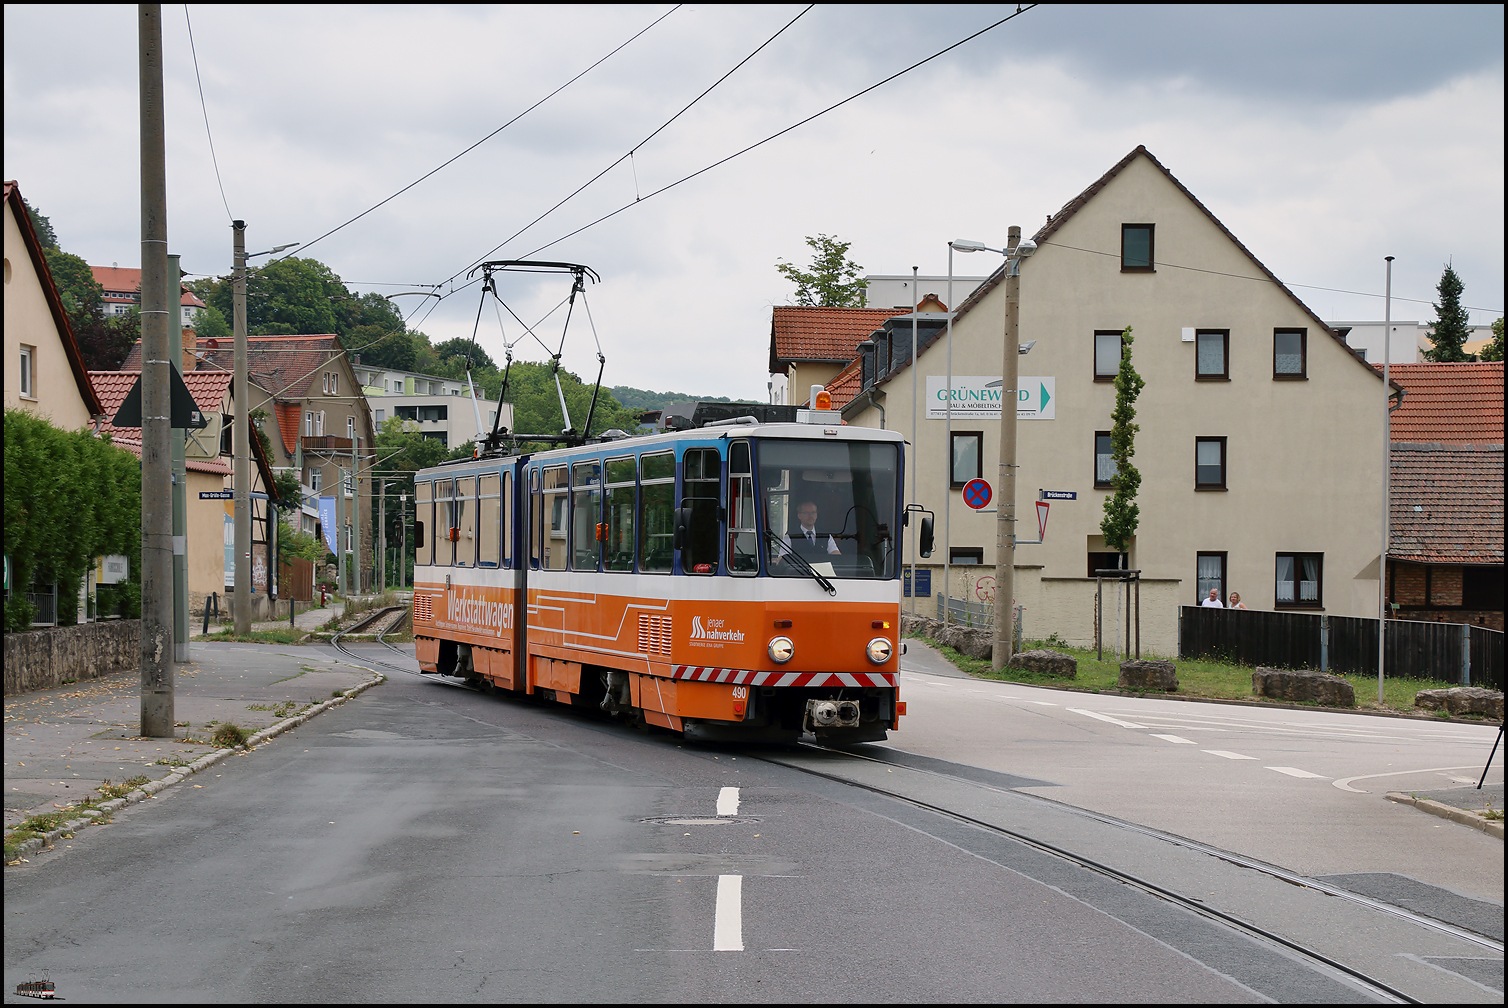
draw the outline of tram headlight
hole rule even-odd
[[[777,636],[770,641],[768,647],[768,653],[771,660],[780,664],[784,664],[790,661],[794,654],[794,645],[790,638],[782,636]]]
[[[866,645],[866,653],[870,661],[876,664],[883,664],[889,661],[892,653],[892,644],[886,638],[874,638]]]

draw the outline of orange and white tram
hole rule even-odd
[[[882,740],[906,710],[898,696],[903,440],[896,432],[845,426],[826,411],[801,414],[818,422],[763,424],[737,421],[527,454],[456,461],[418,473],[414,618],[418,662],[425,672],[465,677],[479,684],[586,706],[709,741],[792,741],[805,730],[833,743]]]

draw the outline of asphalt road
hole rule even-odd
[[[988,828],[991,823],[1079,849],[1274,918],[1363,931],[1348,946],[1377,942],[1397,961],[1387,982],[1439,975],[1438,1000],[1492,1000],[1485,987],[1427,960],[1482,957],[1453,938],[1416,939],[1411,925],[1380,922],[1360,910],[1084,815],[1038,795],[1087,797],[1094,753],[1131,743],[1066,734],[1086,759],[1055,763],[1044,755],[1048,720],[1009,770],[986,767],[974,782],[946,773],[946,763],[899,765],[793,750],[741,751],[691,746],[668,734],[644,734],[531,700],[496,698],[401,675],[261,748],[121,813],[113,825],[82,831],[70,847],[6,872],[6,989],[45,968],[69,1001],[651,1001],[1021,1001],[1132,1002],[1367,1001],[1375,998],[1332,970]],[[889,750],[949,752],[963,742],[927,723],[935,715],[951,725],[954,701],[983,715],[1012,703],[971,694],[931,696],[908,676],[912,716]],[[972,766],[994,762],[994,735],[977,741]],[[919,801],[970,815],[979,825],[921,807]],[[1093,732],[1135,730],[1086,716]],[[845,783],[852,780],[915,799],[902,800]]]

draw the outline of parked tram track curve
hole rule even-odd
[[[1424,1003],[1346,964],[1239,917],[1214,908],[1151,881],[1017,831],[986,822],[957,811],[877,786],[785,761],[765,753],[744,750],[739,754],[858,789],[926,810],[1015,841],[1130,886],[1206,918],[1215,920],[1261,941],[1273,943],[1305,959],[1340,972],[1381,998],[1416,1004]],[[1400,917],[1423,927],[1438,929],[1459,938],[1501,951],[1503,943],[1393,906],[1353,894],[1208,845],[1030,795],[1024,795],[1068,811],[1206,853],[1292,883],[1342,897]],[[916,768],[844,750],[800,742],[795,748],[912,769]],[[922,770],[945,779],[987,787],[961,777]]]

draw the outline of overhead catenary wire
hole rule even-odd
[[[373,212],[450,165],[472,151],[611,58],[684,5],[677,4],[594,63],[578,73],[477,141],[448,160],[366,210],[301,246],[301,252]]]
[[[210,153],[217,183],[228,218],[233,220],[234,216],[230,209],[218,166],[218,162],[209,121],[203,86],[198,63],[191,22],[187,4],[183,5],[191,53],[206,131]]]
[[[765,138],[642,197],[637,194],[634,201],[573,230],[525,254],[526,258],[607,220],[626,210],[706,173],[829,113],[985,34],[1037,6],[1033,4],[1020,6],[1012,13],[921,60]],[[428,306],[425,317],[432,313],[441,301],[479,281],[475,279],[453,289]],[[530,224],[490,251],[490,256],[534,223]],[[469,269],[474,269],[474,264],[453,275],[441,283],[451,283]]]
[[[636,169],[633,163],[635,153],[697,104],[719,85],[775,40],[813,8],[816,4],[810,4],[678,111],[610,164],[602,169],[572,192],[460,271],[448,278],[446,282],[453,280],[484,262],[496,252],[540,222],[626,160],[630,162],[634,173],[636,197],[634,202],[639,202]]]

